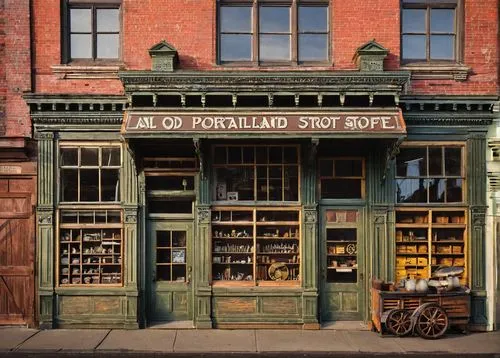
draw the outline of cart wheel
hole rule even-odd
[[[429,305],[421,310],[416,320],[415,327],[417,332],[422,338],[429,339],[436,339],[442,336],[446,331],[448,329],[449,323],[448,317],[445,311],[438,305]]]
[[[412,328],[412,324],[411,315],[409,311],[401,309],[395,309],[390,311],[387,317],[386,322],[386,326],[389,332],[397,336],[403,336],[407,335],[411,332]]]

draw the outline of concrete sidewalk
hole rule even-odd
[[[19,328],[0,328],[0,356],[31,356],[35,357],[70,356],[137,356],[149,353],[155,356],[182,357],[192,356],[215,357],[229,356],[234,357],[245,356],[323,357],[344,356],[359,357],[371,355],[383,356],[426,357],[436,354],[443,357],[463,355],[500,358],[500,331],[465,335],[450,334],[438,340],[425,340],[418,337],[399,338],[388,336],[382,337],[370,331],[340,330],[321,330],[317,331],[295,330],[187,330],[175,329],[109,330],[105,329],[71,330],[64,329],[42,330]]]

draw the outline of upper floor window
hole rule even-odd
[[[118,60],[120,56],[120,8],[121,0],[110,0],[89,2],[80,0],[66,0],[65,13],[64,49],[66,61],[83,60]]]
[[[327,63],[329,56],[329,19],[328,2],[320,0],[315,2],[289,1],[280,0],[270,2],[265,0],[249,1],[223,0],[219,8],[218,44],[219,62],[224,63],[239,62],[279,64],[286,63]]]
[[[437,62],[460,62],[460,41],[459,41],[461,29],[460,15],[460,0],[402,0],[401,35],[401,55],[403,62],[426,62],[430,63]]]
[[[463,146],[457,145],[440,146],[438,145],[420,146],[410,146],[402,148],[396,160],[397,203],[464,203],[465,173]]]

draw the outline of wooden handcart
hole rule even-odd
[[[372,325],[381,335],[386,331],[397,336],[404,336],[416,333],[423,338],[430,339],[435,339],[440,337],[447,331],[450,326],[456,326],[466,333],[470,315],[470,295],[463,291],[442,292],[434,294],[402,291],[383,291],[372,287],[371,291],[372,309]]]

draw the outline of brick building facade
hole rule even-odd
[[[493,318],[485,253],[488,249],[486,182],[487,131],[496,115],[493,109],[498,100],[498,1],[431,0],[347,1],[233,1],[31,0],[31,4],[32,84],[24,98],[30,109],[33,134],[38,146],[37,253],[37,318],[44,327],[108,326],[133,328],[180,320],[198,327],[273,327],[284,325],[315,329],[332,320],[369,320],[371,279],[395,281],[408,277],[427,278],[440,264],[465,267],[460,281],[471,288],[471,329],[484,330],[492,328]],[[21,130],[15,135],[30,136],[30,129]],[[16,111],[27,108],[13,103]]]
[[[32,91],[31,80],[30,1],[3,1],[0,5],[0,324],[27,324],[33,326],[35,322],[35,294],[34,271],[35,249],[35,231],[34,208],[36,204],[36,154],[32,136],[29,108],[23,98],[23,94]]]

